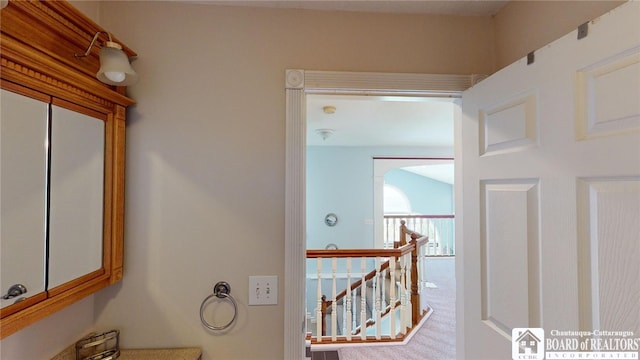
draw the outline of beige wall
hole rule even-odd
[[[500,48],[515,46],[495,35],[499,22],[506,22],[505,18],[396,15],[239,8],[160,2],[104,2],[98,9],[94,4],[82,4],[83,10],[100,17],[102,25],[140,54],[133,67],[140,73],[140,82],[128,90],[139,103],[128,111],[125,258],[125,280],[2,341],[2,359],[47,359],[81,336],[92,323],[95,330],[120,329],[122,347],[202,346],[206,359],[281,359],[283,355],[284,299],[284,226],[285,120],[284,71],[288,68],[323,70],[421,73],[490,74],[496,67],[494,38],[501,43]],[[212,335],[200,325],[199,305],[218,280],[228,281],[239,304],[238,323],[227,332]],[[278,275],[280,281],[279,306],[247,307],[249,275]],[[229,310],[222,307],[213,321],[224,322]],[[527,37],[524,54],[537,46]],[[33,346],[46,336],[46,346]]]
[[[100,15],[101,1],[97,0],[87,1],[89,0],[68,0],[72,5],[79,10],[85,15],[95,22],[100,24]]]
[[[99,328],[121,327],[123,346],[144,347],[202,345],[206,359],[282,359],[284,350],[284,250],[285,108],[284,75],[287,68],[357,71],[457,73],[487,72],[492,68],[490,18],[457,18],[453,17],[365,14],[223,7],[167,3],[119,2],[102,7],[103,24],[140,54],[134,65],[142,80],[130,90],[138,105],[129,112],[127,178],[126,271],[123,284],[96,295],[96,321]],[[199,305],[219,280],[228,281],[239,304],[238,322],[229,332],[210,334],[199,322]],[[280,278],[278,306],[248,306],[248,276],[274,274]]]
[[[608,0],[602,1],[577,1],[510,1],[495,17],[496,70],[506,66],[525,56],[530,52],[538,49],[576,29],[579,25],[595,18],[603,14],[625,2]]]

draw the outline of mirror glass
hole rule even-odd
[[[2,89],[0,103],[0,278],[1,304],[3,308],[30,297],[52,289],[102,268],[103,250],[104,168],[105,146],[105,122],[102,115],[90,116],[76,108],[72,110]]]
[[[5,297],[13,285],[23,285],[27,292],[3,299],[0,303],[4,307],[23,299],[45,291],[45,232],[46,214],[45,210],[46,168],[46,149],[48,106],[46,102],[2,90],[0,101],[0,288],[1,296]]]
[[[104,151],[104,122],[100,119],[53,105],[51,121],[51,140],[49,246],[48,290],[101,268],[102,263],[103,215]]]

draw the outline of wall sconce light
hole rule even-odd
[[[100,50],[100,68],[96,75],[97,79],[106,84],[118,86],[126,86],[131,85],[137,82],[138,76],[131,66],[128,58],[122,49],[121,45],[112,41],[111,33],[105,32],[97,32],[90,43],[88,48],[84,54],[73,54],[77,58],[86,57],[90,52],[100,33],[106,33],[109,39]]]

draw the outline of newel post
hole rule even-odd
[[[407,244],[406,237],[408,233],[405,220],[401,220],[400,231],[399,237],[399,241],[395,242],[394,243],[394,248],[398,248]]]
[[[419,279],[418,274],[418,256],[419,252],[417,238],[417,234],[411,234],[411,243],[413,244],[413,248],[411,254],[411,293],[412,315],[412,326],[416,326],[420,320],[421,310],[420,308],[421,306],[418,282]]]

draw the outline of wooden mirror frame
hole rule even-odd
[[[0,11],[0,75],[2,88],[18,93],[35,92],[63,100],[77,106],[77,111],[89,110],[105,115],[104,203],[103,222],[103,256],[101,268],[41,294],[0,310],[0,339],[6,337],[31,324],[105,287],[120,281],[123,275],[124,189],[125,151],[125,129],[126,107],[135,104],[133,100],[125,96],[125,88],[106,85],[97,80],[95,75],[99,68],[99,47],[94,47],[88,57],[77,59],[73,53],[84,53],[96,33],[106,31],[65,1],[10,1],[8,5]],[[137,56],[132,50],[123,45],[123,49],[129,57]],[[99,37],[101,43],[108,39],[105,32]]]

